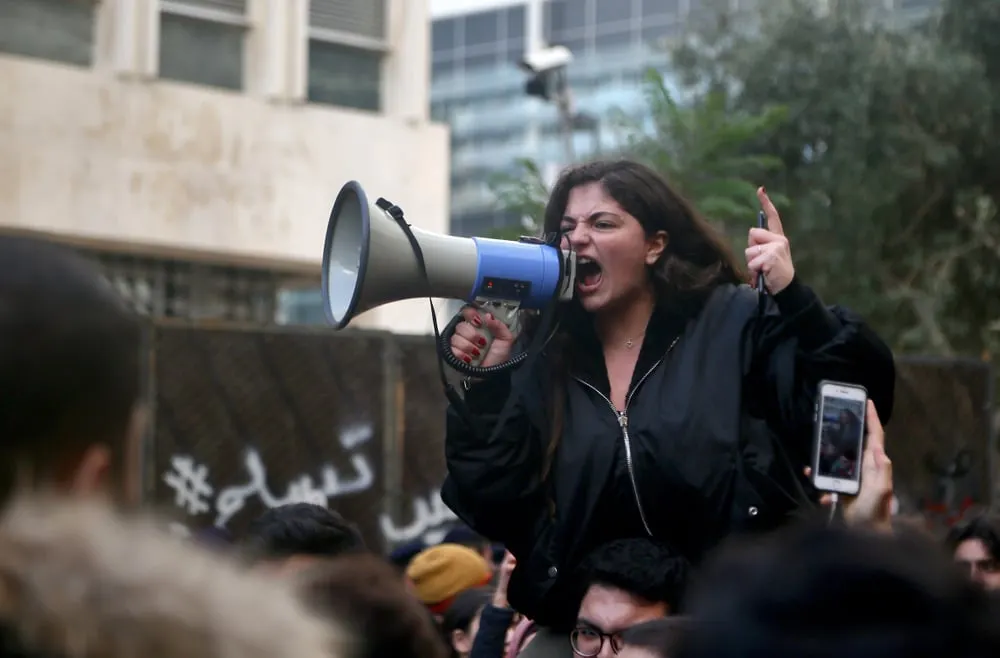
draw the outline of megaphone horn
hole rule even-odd
[[[369,200],[358,181],[350,181],[342,187],[334,203],[327,226],[322,263],[322,291],[326,316],[335,329],[344,329],[355,316],[382,305],[406,299],[429,297],[458,299],[481,304],[499,304],[508,309],[542,309],[556,297],[565,300],[572,297],[575,278],[575,259],[572,254],[564,255],[551,245],[484,238],[463,238],[410,228],[423,254],[427,274],[424,278],[412,246],[403,228],[386,210]]]

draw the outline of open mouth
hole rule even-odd
[[[597,262],[589,258],[584,257],[577,260],[577,288],[582,291],[590,291],[596,288],[600,284],[602,277],[602,268]]]

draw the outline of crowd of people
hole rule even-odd
[[[533,658],[537,657],[760,658],[983,658],[1000,654],[1000,525],[989,515],[970,519],[941,540],[892,516],[893,476],[882,427],[892,411],[893,355],[863,321],[844,309],[824,306],[795,273],[779,216],[763,190],[758,193],[770,223],[749,232],[745,272],[719,237],[656,175],[634,162],[600,162],[568,170],[556,186],[544,221],[587,266],[540,357],[511,373],[465,382],[464,408],[453,399],[447,420],[445,501],[463,521],[439,545],[397,546],[390,554],[367,544],[354,523],[325,507],[302,502],[268,510],[236,538],[210,532],[179,540],[153,512],[139,510],[138,470],[146,413],[141,392],[140,320],[89,262],[64,247],[30,237],[0,237],[0,658]],[[864,385],[869,392],[858,496],[837,499],[807,491],[815,383],[824,378]],[[451,344],[457,356],[495,366],[510,357],[520,341],[494,318],[466,308]],[[745,283],[754,276],[766,276],[765,297]]]

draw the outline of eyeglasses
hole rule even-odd
[[[609,642],[613,653],[618,655],[623,647],[622,637],[618,634],[606,634],[596,629],[589,627],[581,627],[575,629],[571,634],[570,639],[573,650],[578,656],[589,657],[597,656],[602,651],[605,640]]]

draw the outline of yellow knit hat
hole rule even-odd
[[[442,544],[426,549],[413,558],[406,570],[406,575],[412,582],[420,602],[437,609],[443,604],[447,605],[453,597],[465,590],[486,585],[492,577],[491,569],[484,557],[471,548],[455,544]]]

